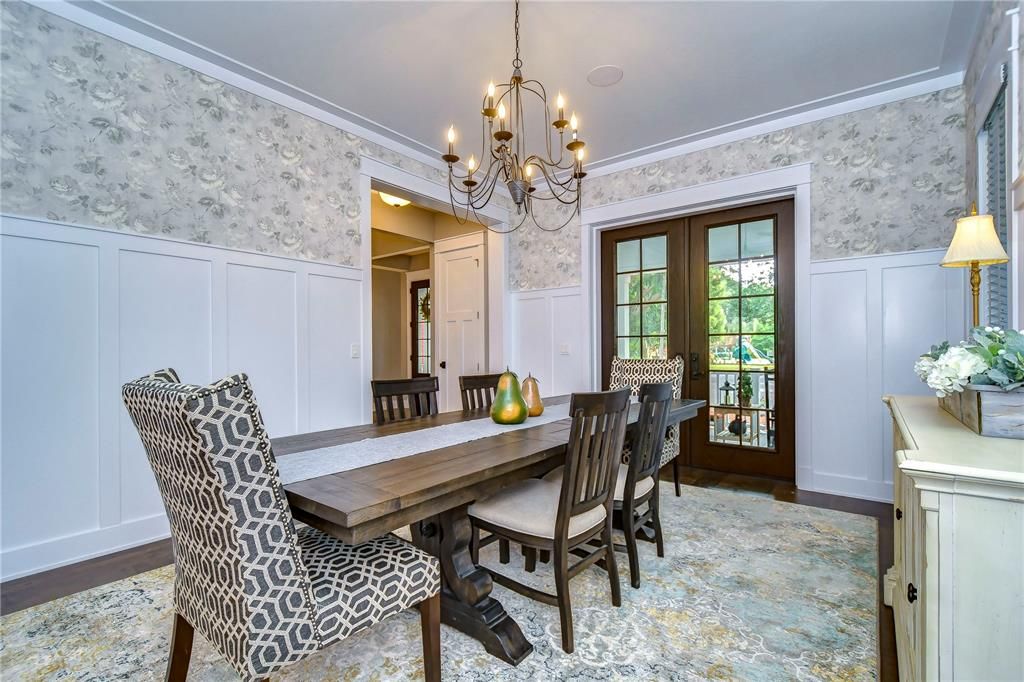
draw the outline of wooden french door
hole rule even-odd
[[[794,480],[795,464],[793,207],[788,199],[626,228],[602,233],[602,356],[606,388],[611,357],[659,358],[683,355],[687,369],[683,395],[708,401],[699,418],[687,423],[680,457],[690,465],[723,471]]]

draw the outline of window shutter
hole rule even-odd
[[[1007,225],[1007,149],[1004,87],[996,99],[983,127],[986,134],[985,157],[982,161],[986,167],[985,187],[986,211],[992,215],[999,238],[1004,247],[1010,252]],[[985,325],[1009,327],[1010,293],[1008,264],[989,266],[985,272],[986,282],[985,288],[987,307]]]

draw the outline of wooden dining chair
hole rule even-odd
[[[123,385],[122,397],[141,438],[160,490],[170,524],[175,569],[174,622],[166,679],[171,682],[186,680],[194,631],[198,631],[244,680],[257,680],[414,606],[420,609],[425,677],[432,681],[440,680],[440,574],[437,559],[390,534],[353,546],[306,525],[297,530],[279,478],[275,457],[248,379],[240,373],[205,387],[182,384],[173,370],[167,368]]]
[[[413,418],[438,414],[437,396],[439,389],[437,376],[406,379],[371,381],[374,406],[374,423],[378,425]]]
[[[629,388],[632,396],[638,396],[641,386],[646,383],[656,383],[667,382],[672,384],[674,400],[681,398],[683,380],[684,362],[681,354],[667,359],[628,359],[613,357],[610,370],[609,389]],[[676,424],[667,428],[660,463],[662,467],[671,462],[673,466],[673,479],[676,497],[681,495],[680,468],[678,456],[680,452],[680,426]],[[628,442],[624,452],[623,461],[629,461],[631,446]]]
[[[494,397],[501,374],[492,374],[461,376],[459,378],[462,406],[463,411],[482,409],[488,409],[492,406]]]
[[[574,645],[569,580],[597,561],[603,560],[609,577],[613,606],[621,606],[621,595],[612,537],[612,510],[615,475],[620,462],[628,414],[629,391],[573,394],[570,405],[572,419],[564,476],[560,482],[532,479],[524,480],[470,506],[468,511],[476,533],[485,530],[502,539],[521,544],[528,550],[528,559],[535,565],[537,551],[550,552],[554,566],[555,594],[550,594],[518,582],[496,571],[488,569],[495,582],[530,598],[559,608],[562,646],[565,653],[573,653]],[[569,557],[583,556],[581,560],[570,566]]]

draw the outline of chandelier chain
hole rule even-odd
[[[522,61],[520,58],[520,50],[519,46],[520,38],[520,23],[519,0],[515,0],[515,20],[514,24],[515,38],[515,58],[513,61],[514,68],[522,68]]]

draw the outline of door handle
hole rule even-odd
[[[446,369],[446,361],[442,361],[439,363],[439,367],[442,369]]]
[[[918,598],[918,591],[913,583],[909,583],[907,590],[907,598],[909,603],[914,603]]]
[[[691,376],[690,374],[691,379],[699,379],[702,375],[700,368],[700,354],[692,351],[690,354]]]

